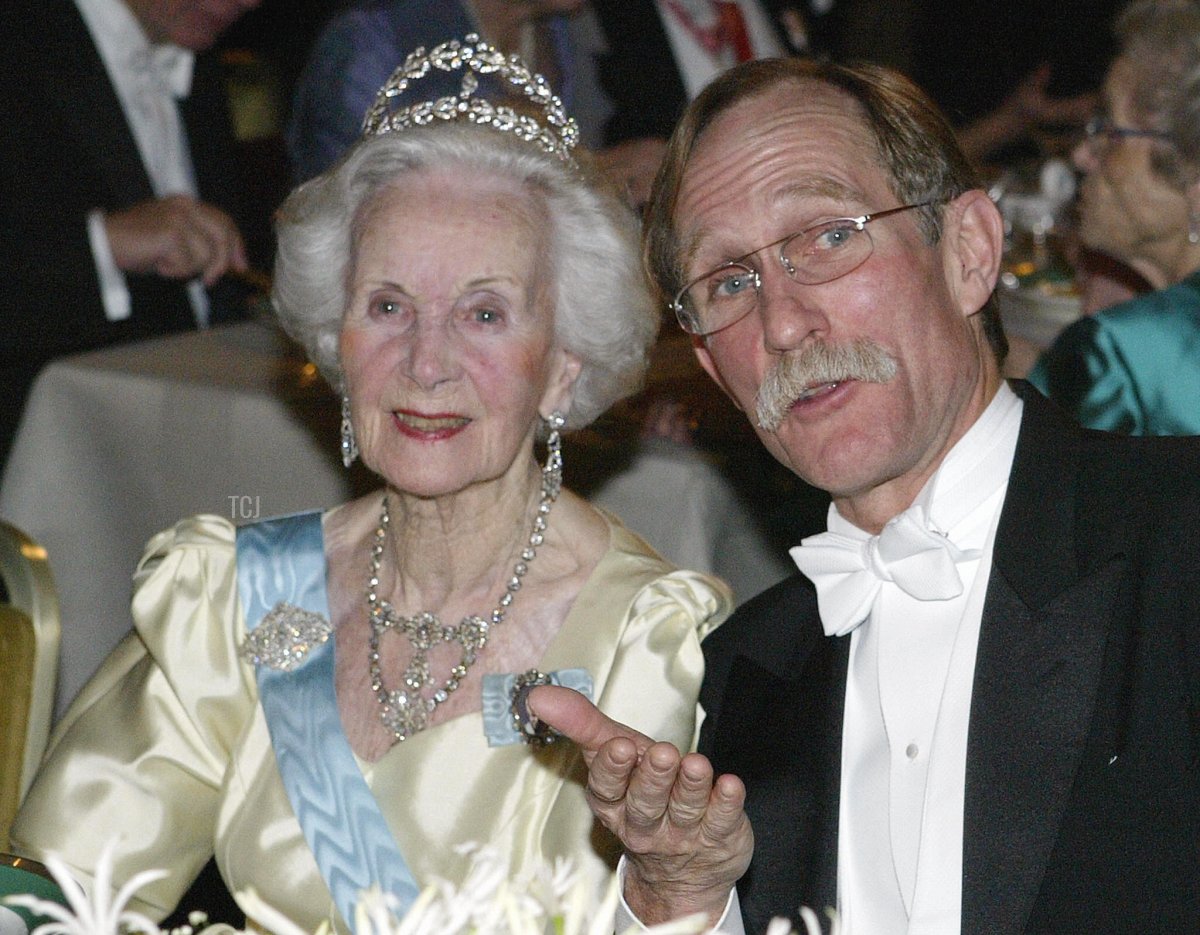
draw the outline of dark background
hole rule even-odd
[[[1096,87],[1112,52],[1111,21],[1124,0],[834,0],[828,13],[814,14],[808,0],[797,0],[795,6],[806,16],[815,51],[839,59],[866,59],[899,67],[926,87],[956,124],[977,117],[998,103],[1020,78],[1044,61],[1055,68],[1051,91],[1068,95]],[[250,49],[276,68],[284,88],[290,88],[322,23],[347,0],[265,0],[222,37],[221,48]]]

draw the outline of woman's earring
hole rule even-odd
[[[565,416],[560,411],[556,410],[544,419],[547,434],[547,455],[543,473],[542,487],[544,496],[552,500],[558,496],[562,485],[563,463],[561,445],[561,431],[565,424]]]
[[[341,455],[343,464],[346,468],[350,467],[359,454],[351,418],[350,401],[347,395],[343,394],[342,398],[340,440]]]
[[[1189,214],[1189,220],[1188,243],[1194,245],[1200,243],[1200,215],[1194,211]]]

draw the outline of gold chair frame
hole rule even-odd
[[[38,768],[47,743],[52,716],[59,653],[60,625],[58,601],[45,549],[15,527],[0,520],[0,576],[8,593],[7,603],[0,603],[0,851],[6,850],[11,821]]]

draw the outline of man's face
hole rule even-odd
[[[125,0],[153,43],[169,42],[194,51],[204,51],[211,47],[223,32],[246,12],[258,6],[261,0]]]
[[[881,384],[858,379],[823,380],[804,398],[784,407],[782,421],[774,430],[756,425],[756,431],[773,455],[807,481],[831,493],[853,522],[856,503],[887,518],[906,507],[947,451],[987,403],[980,377],[988,355],[970,308],[952,275],[958,256],[946,243],[959,240],[949,228],[941,244],[929,245],[921,233],[916,212],[908,210],[868,225],[875,249],[863,265],[839,279],[820,285],[800,285],[788,277],[773,251],[763,251],[750,260],[762,277],[757,311],[705,339],[696,351],[702,364],[753,420],[758,389],[773,365],[814,345],[871,345],[895,364],[894,374]],[[854,101],[821,83],[782,84],[727,111],[702,133],[686,168],[674,216],[683,254],[684,280],[823,220],[882,211],[899,205]]]

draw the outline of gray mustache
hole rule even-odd
[[[816,343],[785,355],[767,373],[756,395],[756,419],[760,428],[773,432],[779,427],[794,402],[807,396],[809,388],[852,379],[866,382],[883,383],[895,377],[897,366],[895,360],[876,343],[865,339],[845,344]]]

